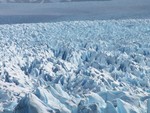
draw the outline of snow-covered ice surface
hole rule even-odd
[[[129,19],[127,20],[111,20],[79,21],[48,23],[25,24],[5,25],[0,25],[0,102],[0,113],[150,113],[150,19]]]

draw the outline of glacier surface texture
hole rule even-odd
[[[132,19],[130,20],[116,20],[74,21],[66,22],[44,23],[26,24],[4,25],[0,25],[0,113],[150,113],[150,19]]]

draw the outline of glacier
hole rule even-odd
[[[124,20],[101,20],[87,21],[67,21],[47,23],[14,24],[10,25],[6,24],[4,25],[0,25],[0,98],[0,113],[150,113],[150,43],[150,19],[126,19]]]

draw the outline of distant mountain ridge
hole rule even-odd
[[[0,3],[49,3],[62,2],[73,2],[86,1],[111,1],[109,0],[0,0]]]

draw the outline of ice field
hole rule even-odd
[[[43,23],[4,25],[0,25],[0,102],[0,113],[150,113],[150,19],[129,19],[127,20],[106,20],[84,21],[75,21],[47,23]]]

